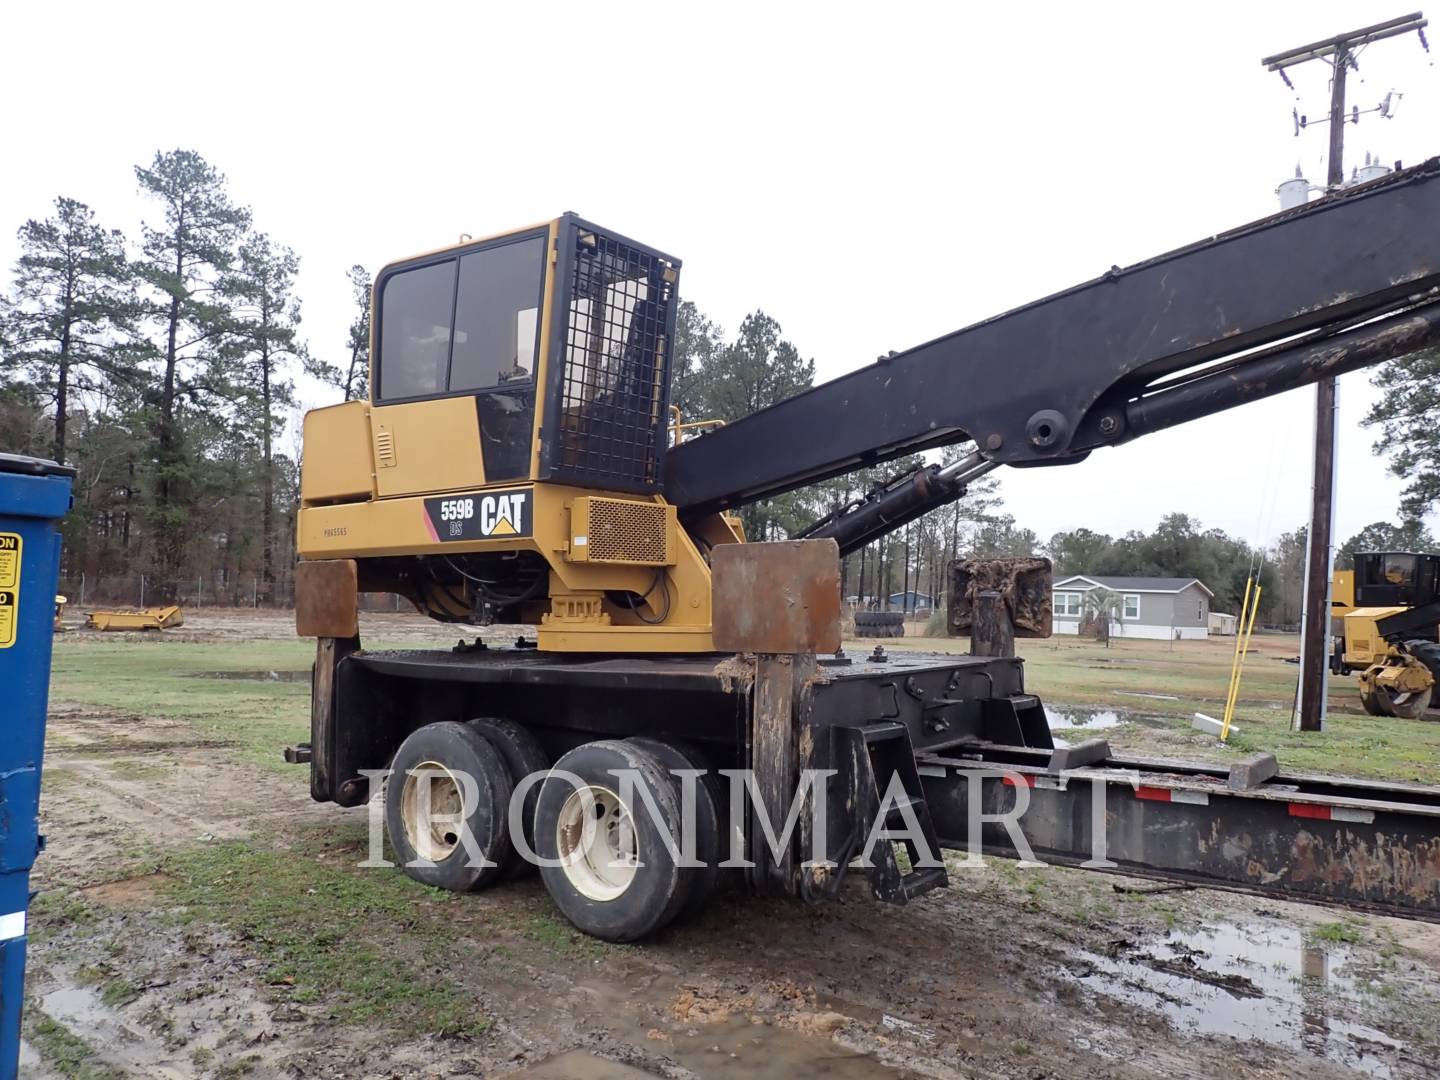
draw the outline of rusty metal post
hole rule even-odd
[[[752,764],[759,803],[751,812],[752,883],[760,890],[788,894],[797,891],[794,853],[795,839],[773,859],[758,816],[762,808],[773,832],[779,834],[788,818],[796,792],[801,769],[809,766],[809,741],[800,734],[809,720],[807,702],[809,685],[817,667],[814,653],[757,655],[752,720]]]
[[[316,659],[312,674],[311,705],[311,737],[308,749],[311,771],[311,793],[316,801],[336,800],[352,806],[360,793],[351,786],[358,781],[344,781],[335,774],[335,737],[341,719],[337,712],[336,690],[339,663],[360,649],[357,563],[353,560],[302,561],[296,568],[295,579],[297,635],[316,638]],[[297,747],[293,759],[303,760]],[[340,785],[351,790],[339,790]]]
[[[336,798],[340,778],[335,775],[334,761],[336,729],[342,720],[337,711],[337,675],[340,662],[361,648],[359,634],[349,638],[321,637],[316,640],[316,658],[312,673],[310,757],[311,771],[311,792],[313,800],[323,802]]]
[[[712,554],[713,639],[718,650],[754,655],[754,679],[750,728],[750,766],[754,771],[758,799],[750,814],[751,883],[762,890],[795,893],[799,887],[794,856],[795,838],[778,859],[772,857],[758,817],[762,809],[777,837],[787,821],[803,770],[812,765],[813,748],[810,708],[817,653],[837,651],[841,646],[839,553],[834,539],[721,545]]]
[[[975,593],[971,637],[971,655],[983,657],[1013,657],[1015,653],[1015,631],[1004,596],[996,590],[983,590]]]

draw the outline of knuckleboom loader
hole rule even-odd
[[[1439,855],[1440,790],[1280,774],[1261,760],[1231,770],[1118,758],[1102,740],[1056,749],[1011,637],[1049,634],[1033,564],[971,563],[952,602],[951,625],[972,632],[972,655],[840,654],[838,558],[963,495],[969,482],[998,466],[1040,467],[1081,462],[1090,452],[1440,341],[1440,162],[1432,161],[1137,264],[872,363],[737,422],[698,433],[669,409],[681,261],[575,215],[389,264],[374,282],[371,399],[314,410],[305,419],[297,585],[297,629],[318,640],[310,742],[287,752],[310,766],[312,797],[350,807],[368,800],[382,771],[387,832],[407,873],[442,888],[477,889],[529,870],[532,849],[549,893],[575,926],[610,940],[636,940],[703,904],[727,877],[811,901],[833,896],[858,874],[877,898],[901,904],[947,882],[943,847],[1015,855],[1015,815],[1036,858],[1440,918]],[[973,442],[959,462],[906,471],[783,543],[746,543],[733,509],[902,455]],[[453,650],[372,651],[359,641],[357,593],[394,592],[440,622],[537,628],[508,647],[463,639]],[[694,813],[695,859],[671,851],[684,813]],[[775,847],[766,840],[797,802],[807,812]],[[477,840],[489,859],[469,859],[463,833]],[[1235,842],[1206,844],[1218,828]]]

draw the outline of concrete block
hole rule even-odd
[[[1223,721],[1198,712],[1196,712],[1192,721],[1192,727],[1196,730],[1219,737],[1223,728]],[[1232,722],[1230,729],[1231,734],[1239,732],[1239,727]]]
[[[1047,770],[1054,775],[1066,770],[1078,768],[1099,763],[1109,758],[1110,752],[1107,739],[1089,739],[1072,746],[1056,748],[1052,753]]]
[[[1278,774],[1278,764],[1275,755],[1270,753],[1258,753],[1230,766],[1228,778],[1228,787],[1233,790],[1241,791],[1251,789],[1272,778]]]

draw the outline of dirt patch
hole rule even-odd
[[[62,778],[58,786],[47,784],[41,800],[42,831],[47,835],[47,850],[36,864],[33,879],[37,888],[105,885],[148,856],[180,846],[224,838],[241,838],[285,822],[318,821],[324,816],[299,782],[281,783],[271,773],[222,758],[225,741],[195,737],[194,729],[182,720],[153,718],[56,702],[48,720],[45,772]]]
[[[79,896],[85,901],[114,909],[147,908],[155,905],[159,895],[172,880],[169,876],[161,873],[151,873],[85,887],[79,889]]]

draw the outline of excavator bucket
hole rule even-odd
[[[968,636],[974,624],[976,596],[982,592],[998,592],[1002,598],[1013,624],[1015,637],[1045,638],[1052,635],[1052,568],[1050,560],[1042,557],[1013,557],[1008,558],[956,560],[949,567],[949,588],[948,631],[953,636]]]
[[[183,613],[177,605],[136,609],[103,610],[87,612],[87,628],[104,631],[147,630],[162,630],[183,626]]]

